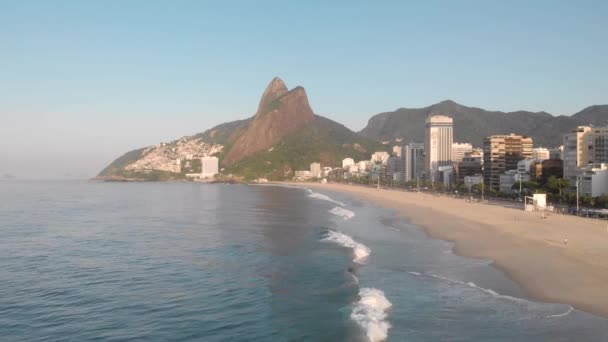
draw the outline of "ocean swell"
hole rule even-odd
[[[354,306],[351,317],[364,331],[370,342],[374,342],[386,340],[391,325],[387,321],[387,311],[391,308],[392,304],[384,295],[383,291],[373,288],[362,288],[359,292],[360,299]]]

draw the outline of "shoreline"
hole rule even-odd
[[[421,193],[377,189],[363,186],[334,183],[288,183],[287,184],[346,193],[365,200],[375,205],[394,210],[397,218],[405,220],[423,229],[428,236],[453,243],[453,252],[458,255],[492,260],[492,265],[503,272],[520,286],[528,298],[543,302],[567,304],[575,308],[608,319],[608,298],[604,289],[608,281],[608,222],[558,214],[547,214],[542,219],[539,213],[479,203],[469,203],[464,200]]]

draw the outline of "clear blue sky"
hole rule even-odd
[[[0,173],[9,172],[25,177],[91,176],[117,156],[128,150],[200,132],[220,122],[252,116],[264,88],[275,75],[283,78],[289,87],[304,85],[315,112],[327,116],[359,131],[371,115],[404,107],[423,107],[449,98],[466,105],[506,111],[522,109],[569,115],[590,105],[608,103],[608,1],[334,1],[50,1],[0,0]]]

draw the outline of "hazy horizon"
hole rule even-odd
[[[111,161],[127,151],[199,133],[220,123],[253,116],[264,88],[277,75],[291,88],[299,85],[306,88],[313,111],[359,131],[372,115],[402,107],[419,108],[449,99],[468,106],[505,111],[546,111],[554,115],[571,115],[591,105],[606,104],[608,66],[604,58],[608,54],[607,3],[595,0],[560,5],[551,1],[494,3],[480,1],[405,3],[308,2],[304,5],[280,2],[216,4],[188,1],[173,3],[140,1],[99,3],[71,1],[41,2],[0,2],[0,62],[4,68],[0,84],[0,114],[6,123],[0,126],[0,177],[7,172],[21,178],[86,178],[94,176]]]

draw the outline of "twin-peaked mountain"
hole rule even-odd
[[[425,118],[431,114],[442,114],[454,118],[454,140],[481,146],[484,137],[494,134],[516,133],[531,136],[537,146],[555,147],[561,145],[563,135],[579,125],[608,125],[608,105],[591,106],[572,116],[553,116],[545,112],[532,112],[520,111],[508,113],[464,106],[449,100],[428,107],[415,109],[402,108],[395,111],[374,115],[363,130],[357,133],[332,120],[313,114],[305,89],[298,86],[289,91],[282,79],[274,78],[263,93],[255,115],[250,118],[224,123],[199,134],[129,152],[114,161],[97,176],[104,179],[151,180],[185,179],[187,174],[200,172],[200,157],[213,154],[219,157],[223,175],[232,175],[246,179],[261,177],[272,179],[291,178],[296,170],[307,170],[311,162],[318,161],[324,166],[339,166],[343,158],[350,157],[356,160],[368,159],[374,151],[388,151],[392,144],[383,145],[379,142],[397,140],[423,142]]]
[[[296,132],[314,121],[314,114],[309,104],[306,92],[303,87],[297,87],[289,91],[281,79],[275,77],[264,92],[255,115],[244,131],[234,142],[223,160],[223,165],[230,165],[256,153],[270,148],[288,136]]]
[[[102,171],[98,177],[105,179],[144,180],[184,179],[187,173],[196,172],[200,167],[196,158],[209,154],[217,155],[224,170],[223,174],[231,174],[247,179],[262,177],[273,179],[281,179],[293,177],[295,170],[307,170],[312,162],[319,161],[325,166],[340,166],[343,158],[368,159],[370,154],[378,150],[386,150],[388,147],[366,138],[331,120],[315,114],[310,106],[305,89],[299,86],[289,90],[281,79],[275,77],[264,91],[255,115],[247,119],[224,123],[192,137],[185,137],[172,142],[129,152],[116,160]]]

